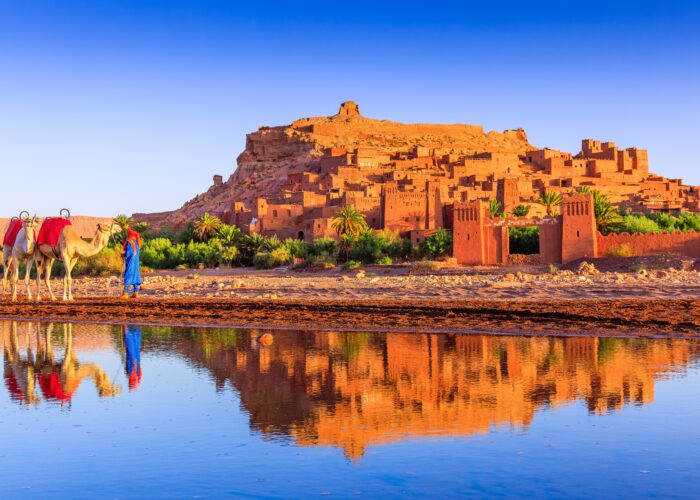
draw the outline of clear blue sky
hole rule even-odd
[[[700,1],[570,2],[560,1],[518,2],[280,2],[104,0],[66,1],[0,0],[0,170],[2,174],[1,216],[24,209],[50,215],[66,205],[75,213],[99,215],[173,209],[208,187],[215,172],[228,177],[245,143],[245,133],[264,125],[285,124],[298,117],[334,114],[340,101],[355,99],[366,116],[407,122],[474,123],[493,129],[525,127],[532,144],[577,152],[585,136],[648,149],[654,171],[700,185],[700,163],[696,154],[700,141]]]

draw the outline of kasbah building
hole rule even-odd
[[[226,184],[219,175],[208,192],[187,203],[180,211],[217,199],[216,213],[227,223],[239,226],[244,232],[312,240],[322,237],[337,237],[331,222],[339,206],[353,206],[364,214],[371,229],[393,229],[416,244],[442,227],[454,232],[454,256],[461,265],[499,264],[508,262],[508,228],[515,225],[540,227],[540,263],[565,263],[582,258],[602,256],[623,243],[639,255],[662,251],[700,257],[700,237],[699,233],[601,235],[596,228],[591,195],[575,194],[582,186],[602,193],[623,210],[642,213],[700,211],[700,187],[684,185],[681,179],[670,179],[650,173],[647,151],[633,147],[621,149],[613,143],[584,138],[578,154],[531,147],[523,129],[486,133],[478,125],[409,125],[362,117],[356,103],[344,102],[336,116],[300,119],[285,127],[263,127],[247,136],[246,150],[238,159],[239,169]],[[562,193],[563,201],[558,214],[548,218],[543,207],[532,202],[546,191]],[[497,200],[505,214],[521,203],[531,206],[527,217],[490,218],[488,200]],[[137,218],[153,222],[157,219],[136,214]],[[257,184],[265,189],[250,189]]]

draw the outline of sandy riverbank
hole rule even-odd
[[[345,272],[339,270],[316,273],[285,270],[261,271],[242,269],[227,270],[159,272],[146,275],[141,299],[124,301],[117,299],[120,289],[117,277],[84,277],[73,280],[76,302],[8,303],[6,295],[0,303],[0,317],[22,317],[120,322],[125,321],[231,326],[382,330],[477,331],[542,334],[551,333],[645,335],[656,334],[700,335],[700,276],[694,262],[672,262],[661,265],[658,260],[634,265],[634,270],[626,269],[610,261],[597,263],[601,270],[567,270],[551,273],[540,267],[502,268],[447,268],[425,274],[411,267],[370,267],[359,271]],[[63,285],[56,279],[54,288],[59,296]]]

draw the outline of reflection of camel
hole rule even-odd
[[[23,404],[33,404],[38,402],[39,400],[36,394],[35,385],[34,359],[29,340],[29,327],[25,333],[26,339],[26,358],[22,359],[20,353],[17,329],[17,321],[11,323],[11,332],[7,332],[7,322],[5,325],[3,333],[4,349],[4,376],[5,382],[12,398]]]
[[[56,299],[51,288],[50,279],[53,263],[58,259],[62,261],[65,266],[63,300],[73,300],[72,291],[72,269],[76,264],[79,257],[90,257],[94,256],[107,246],[110,236],[122,230],[117,224],[108,225],[98,224],[96,231],[91,241],[87,242],[82,239],[73,226],[65,226],[61,231],[56,248],[50,245],[39,245],[35,252],[35,259],[37,266],[37,301],[40,301],[40,289],[41,275],[45,267],[45,282],[52,301]]]
[[[111,383],[108,376],[101,367],[94,363],[82,364],[78,361],[77,357],[72,348],[72,324],[63,324],[63,335],[65,346],[64,359],[60,362],[55,362],[51,338],[51,332],[54,324],[50,324],[44,334],[44,344],[42,345],[38,336],[37,341],[36,370],[39,383],[44,397],[48,400],[56,400],[62,403],[69,402],[77,389],[85,378],[91,377],[100,397],[117,396],[121,391],[121,386]]]

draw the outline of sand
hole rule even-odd
[[[192,324],[217,326],[420,331],[484,332],[537,334],[668,335],[700,335],[700,275],[692,262],[669,267],[622,272],[613,270],[590,274],[567,270],[553,274],[540,267],[502,268],[447,268],[425,274],[409,266],[371,266],[359,271],[300,272],[287,269],[260,271],[246,269],[160,272],[145,275],[142,298],[123,301],[116,297],[121,293],[118,277],[85,277],[74,279],[75,303],[45,302],[38,305],[25,301],[13,305],[6,294],[0,302],[0,317],[86,320],[97,321]],[[63,285],[57,279],[52,286],[59,297]],[[604,269],[607,263],[598,263]]]

